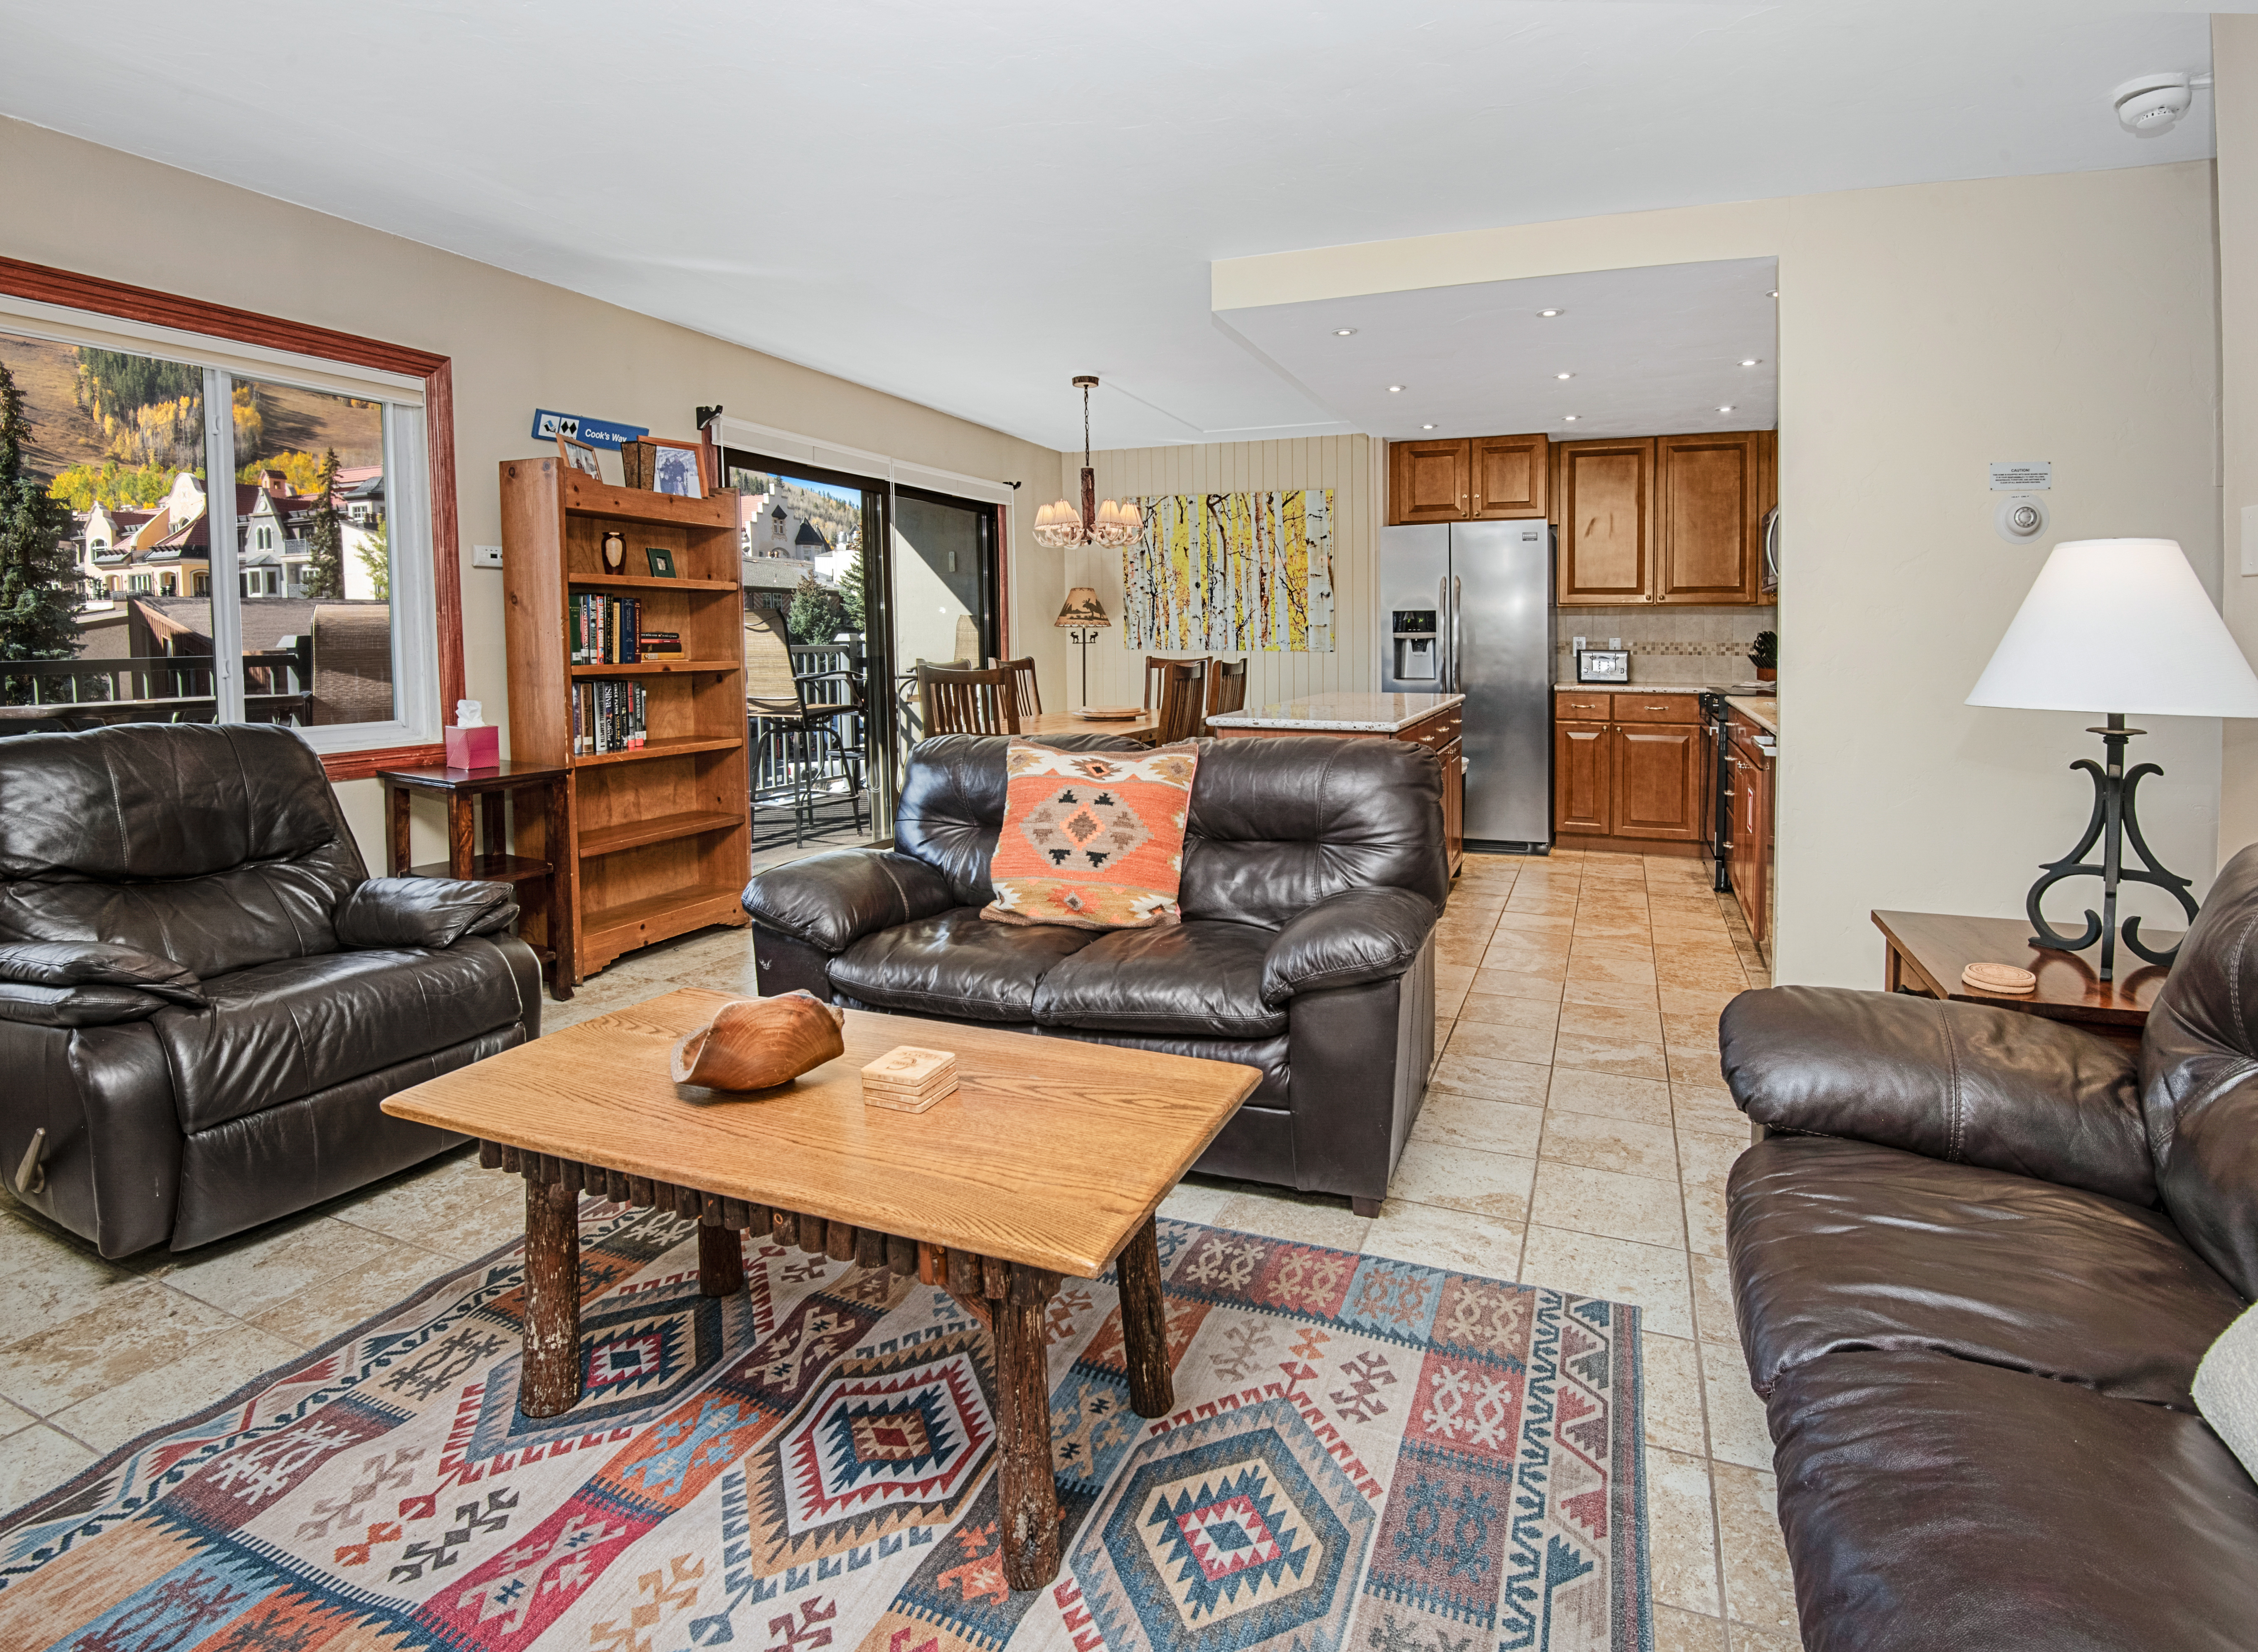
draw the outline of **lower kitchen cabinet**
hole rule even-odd
[[[1445,770],[1443,808],[1446,854],[1454,875],[1461,868],[1465,851],[1464,807],[1464,748],[1462,738],[1454,738],[1436,751]]]
[[[1700,724],[1654,724],[1634,722],[1615,725],[1612,731],[1614,783],[1613,833],[1618,836],[1691,841],[1701,837],[1704,730]]]
[[[1608,724],[1555,722],[1555,832],[1606,835],[1613,831],[1612,729]]]
[[[1753,741],[1754,727],[1736,715],[1729,726],[1729,763],[1732,838],[1727,865],[1732,889],[1753,939],[1768,958],[1773,827],[1772,776],[1771,761]]]

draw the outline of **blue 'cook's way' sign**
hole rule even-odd
[[[649,428],[541,409],[535,410],[532,436],[548,441],[561,434],[593,447],[615,450],[626,441],[636,440],[648,434]]]

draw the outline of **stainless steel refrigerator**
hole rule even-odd
[[[1382,529],[1380,562],[1383,692],[1464,694],[1465,834],[1471,847],[1540,849],[1551,842],[1551,706],[1554,666],[1551,530],[1550,523],[1537,520],[1389,527]]]

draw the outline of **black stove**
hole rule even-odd
[[[1712,734],[1713,758],[1710,847],[1713,859],[1713,888],[1718,892],[1729,892],[1731,886],[1728,867],[1733,813],[1731,781],[1733,773],[1729,751],[1728,689],[1712,686],[1701,691],[1697,701]]]

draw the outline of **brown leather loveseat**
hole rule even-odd
[[[1729,1182],[1729,1247],[1739,1326],[1754,1386],[1765,1400],[1802,1632],[1808,1648],[2160,1652],[2258,1646],[2258,1485],[2198,1414],[2190,1389],[2201,1356],[2258,1288],[2258,849],[2244,850],[2221,872],[2155,1004],[2138,1054],[2070,1026],[1990,1007],[1827,989],[1779,988],[1736,998],[1722,1023],[1724,1074],[1742,1110],[1772,1132],[1739,1158]]]
[[[1243,1064],[1260,1071],[1263,1081],[1197,1161],[1199,1170],[1349,1196],[1361,1212],[1376,1211],[1423,1099],[1434,1035],[1433,927],[1449,889],[1437,762],[1423,748],[1402,742],[1313,737],[1204,741],[1186,826],[1178,925],[1111,932],[983,921],[991,867],[1006,809],[1006,737],[951,735],[926,740],[912,751],[896,813],[894,850],[850,849],[814,855],[756,874],[744,893],[763,995],[803,989],[849,1007],[1007,1027],[1033,1035],[1127,1046]],[[1076,750],[1140,750],[1118,737],[1082,734],[1044,742]]]

